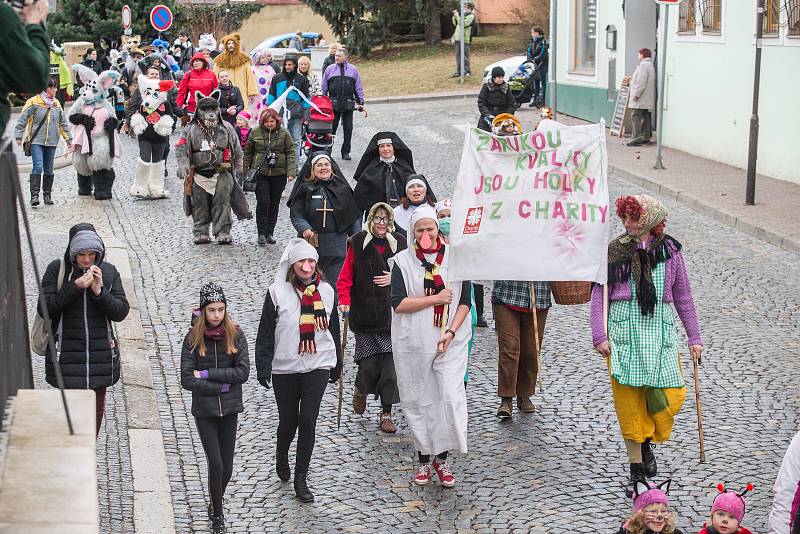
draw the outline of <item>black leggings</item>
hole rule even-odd
[[[420,464],[426,464],[430,462],[430,455],[424,455],[418,451],[418,460]],[[448,454],[448,450],[443,452],[436,455],[436,459],[442,462],[446,461]]]
[[[267,177],[260,175],[257,178],[255,195],[257,200],[256,215],[257,230],[259,235],[273,235],[277,222],[280,205],[281,195],[287,183],[287,175]]]
[[[208,487],[215,515],[222,515],[223,511],[222,504],[223,495],[232,475],[232,470],[236,438],[238,414],[232,414],[224,417],[195,417],[196,424],[207,459],[208,467]]]
[[[273,374],[273,387],[279,415],[279,421],[277,433],[277,453],[288,453],[289,448],[299,428],[295,469],[295,473],[307,474],[315,442],[315,430],[321,402],[330,374],[327,369],[319,369],[305,373],[283,374]]]

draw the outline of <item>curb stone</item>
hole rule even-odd
[[[155,389],[150,372],[147,346],[139,312],[139,305],[133,283],[130,260],[125,243],[115,238],[104,238],[106,245],[106,258],[117,267],[130,305],[130,312],[127,318],[117,326],[116,331],[120,346],[123,390],[128,422],[127,428],[130,451],[134,493],[134,520],[135,532],[145,534],[172,534],[176,532],[169,475]]]

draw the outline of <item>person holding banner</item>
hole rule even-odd
[[[466,451],[467,413],[466,394],[463,386],[468,354],[468,345],[471,335],[469,325],[464,323],[470,312],[471,283],[457,283],[452,289],[446,284],[448,267],[447,254],[449,249],[440,238],[436,213],[431,206],[422,206],[413,213],[409,226],[408,248],[395,256],[391,279],[391,301],[392,307],[391,338],[401,402],[418,455],[419,464],[413,482],[418,485],[428,484],[431,476],[431,455],[435,455],[432,464],[443,487],[454,487],[456,480],[446,461],[450,450]]]
[[[699,360],[703,350],[695,306],[680,243],[664,232],[668,210],[659,201],[649,195],[621,196],[616,201],[616,211],[625,226],[626,233],[611,242],[608,249],[608,300],[606,304],[602,286],[594,285],[590,312],[593,345],[600,354],[607,357],[613,398],[630,465],[630,480],[625,490],[630,494],[637,483],[657,475],[657,465],[651,443],[661,443],[669,439],[675,418],[685,399],[686,390],[680,364],[672,303],[688,335],[690,353],[693,359]],[[607,328],[605,314],[606,305],[608,311]]]
[[[478,98],[478,109],[480,114],[480,118],[477,127],[487,132],[492,132],[492,123],[495,117],[501,114],[513,114],[517,108],[517,103],[505,79],[505,70],[501,67],[497,66],[492,69],[491,74],[491,80],[485,83],[481,89]]]
[[[386,203],[376,203],[369,212],[366,221],[366,228],[349,239],[344,266],[338,280],[337,285],[340,307],[344,315],[349,313],[350,325],[355,337],[355,348],[354,359],[358,367],[353,395],[353,408],[356,414],[363,414],[366,408],[368,394],[373,394],[380,399],[382,408],[379,418],[379,429],[385,433],[393,433],[397,430],[392,418],[392,405],[399,403],[390,332],[391,316],[390,302],[391,298],[389,259],[406,248],[406,237],[394,231],[392,208]]]
[[[361,213],[357,207],[349,184],[339,168],[327,153],[321,152],[313,155],[304,165],[289,197],[287,204],[290,209],[290,219],[299,236],[304,238],[317,248],[319,255],[319,267],[324,273],[331,285],[335,287],[345,259],[348,238],[361,230]]]
[[[404,188],[404,194],[399,205],[394,208],[394,218],[396,227],[405,232],[409,232],[409,223],[415,211],[419,208],[426,205],[435,209],[437,199],[424,175],[418,174],[412,174],[407,177]]]

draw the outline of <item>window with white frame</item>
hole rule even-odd
[[[596,66],[597,15],[597,0],[573,0],[573,17],[571,30],[572,36],[572,53],[570,70],[575,73],[586,74],[595,74]]]
[[[800,37],[800,0],[786,0],[784,5],[787,19],[787,35],[791,37]]]
[[[703,33],[712,34],[720,34],[722,31],[722,6],[723,0],[700,0],[699,9],[700,20]]]
[[[685,34],[696,34],[696,0],[684,0],[679,6],[679,14],[678,33]]]
[[[780,22],[781,14],[780,0],[764,0],[764,8],[762,28],[762,35],[769,37],[774,37],[779,35],[781,26]]]

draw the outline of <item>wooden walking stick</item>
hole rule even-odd
[[[700,360],[692,355],[694,375],[697,417],[699,438],[700,456],[700,463],[705,463],[704,440],[704,436],[702,426],[702,417],[701,410],[702,410],[700,397],[699,376],[699,370]]]
[[[342,367],[338,383],[339,389],[339,393],[337,413],[337,431],[340,427],[344,390],[344,361],[346,353],[348,328],[349,324],[349,311],[344,314],[344,321],[341,344],[342,358]]]
[[[537,383],[540,394],[543,391],[541,375],[542,375],[541,356],[540,349],[541,349],[538,327],[538,317],[536,305],[536,291],[534,282],[530,282],[530,295],[533,318],[536,363],[537,369]]]

